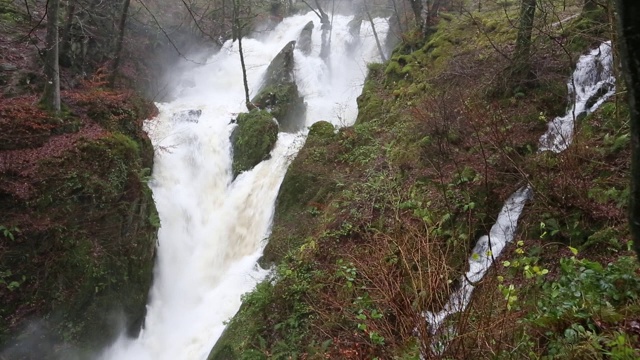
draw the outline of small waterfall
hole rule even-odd
[[[175,102],[158,104],[160,115],[145,125],[157,151],[151,185],[161,221],[158,237],[158,255],[144,330],[137,339],[121,337],[99,357],[105,360],[159,360],[204,359],[224,329],[224,322],[232,317],[241,305],[241,295],[251,290],[268,273],[256,265],[269,234],[277,193],[289,163],[304,142],[306,130],[294,134],[280,133],[270,158],[232,180],[230,134],[234,126],[229,122],[245,109],[241,70],[236,43],[230,41],[204,65],[193,69],[184,75]],[[306,126],[323,119],[340,126],[353,124],[357,115],[356,97],[361,93],[367,70],[366,63],[380,60],[369,22],[362,23],[362,41],[357,49],[347,49],[342,46],[350,36],[347,25],[352,17],[335,15],[333,27],[334,46],[327,61],[320,58],[321,32],[313,32],[311,52],[307,55],[297,50],[294,54],[296,82],[307,103]],[[257,90],[270,60],[289,42],[296,39],[308,21],[319,22],[314,13],[285,18],[273,31],[256,39],[243,39],[250,89]],[[386,34],[386,19],[375,19],[377,31]]]
[[[495,224],[491,228],[490,233],[479,238],[469,258],[469,271],[460,279],[461,285],[459,289],[453,293],[441,311],[437,313],[424,312],[423,315],[430,326],[431,333],[435,333],[440,327],[447,316],[464,310],[469,302],[476,283],[482,279],[491,266],[495,258],[499,256],[508,243],[512,241],[515,235],[518,220],[526,202],[531,197],[531,189],[527,187],[522,187],[512,194],[502,207]]]
[[[568,82],[568,87],[571,104],[569,111],[564,116],[553,119],[548,125],[548,129],[540,138],[539,152],[548,151],[559,153],[565,150],[572,142],[575,119],[579,116],[593,112],[611,96],[615,93],[615,78],[612,71],[613,61],[611,45],[610,41],[602,44],[588,54],[580,57],[575,70]],[[450,315],[464,311],[468,305],[476,283],[482,279],[507,244],[513,241],[517,227],[518,220],[526,202],[532,196],[532,189],[528,185],[519,189],[510,196],[502,207],[496,222],[492,227],[489,235],[482,236],[477,242],[469,259],[469,271],[460,278],[461,286],[452,294],[442,310],[436,313],[427,311],[422,314],[429,325],[430,332],[435,335],[440,329],[445,319]],[[451,327],[425,351],[440,354],[446,349],[448,339],[456,333]]]
[[[559,153],[567,149],[572,142],[575,122],[577,118],[584,114],[588,114],[594,111],[605,101],[615,93],[615,78],[613,72],[612,49],[610,40],[601,44],[598,48],[594,49],[588,54],[581,56],[574,71],[567,84],[571,105],[569,111],[564,116],[556,118],[549,123],[547,132],[540,139],[539,151],[551,151]]]

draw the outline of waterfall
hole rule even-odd
[[[576,118],[594,111],[611,96],[615,93],[615,78],[612,71],[613,61],[611,45],[611,41],[602,43],[599,47],[580,57],[575,70],[567,83],[570,100],[569,110],[564,116],[558,117],[549,122],[547,131],[540,138],[539,152],[550,151],[557,153],[564,151],[571,143]],[[518,220],[526,202],[531,197],[532,189],[528,185],[519,189],[508,198],[500,212],[496,222],[492,227],[488,236],[482,236],[477,242],[469,259],[469,271],[460,278],[461,287],[452,294],[442,310],[436,313],[428,311],[424,312],[423,316],[429,325],[432,334],[437,334],[445,319],[450,315],[464,311],[468,305],[476,283],[482,279],[507,244],[514,240]],[[433,343],[428,351],[441,354],[446,347],[447,338],[454,334],[454,329],[447,329],[444,333],[441,340]]]
[[[589,54],[581,56],[574,71],[567,84],[571,104],[568,112],[563,116],[556,118],[549,123],[547,132],[540,139],[539,151],[551,151],[559,153],[567,149],[573,138],[574,122],[579,116],[593,112],[605,101],[615,93],[615,78],[613,72],[613,66],[611,42],[609,41],[601,44],[598,48],[591,50]]]
[[[280,133],[271,157],[232,181],[230,133],[235,125],[229,123],[244,109],[244,93],[237,43],[228,40],[219,52],[208,60],[206,65],[199,66],[182,75],[177,99],[169,103],[157,104],[160,112],[156,118],[147,122],[146,127],[156,150],[153,176],[150,183],[161,221],[158,237],[158,254],[144,329],[136,340],[123,335],[100,355],[100,359],[135,360],[151,360],[204,359],[225,328],[224,322],[232,317],[241,305],[241,295],[251,290],[268,273],[256,265],[269,234],[277,194],[288,165],[304,142],[305,131],[295,134]],[[352,39],[347,24],[353,17],[334,15],[331,56],[326,61],[320,58],[320,32],[313,32],[313,49],[308,56],[296,50],[294,54],[296,82],[307,103],[306,126],[323,119],[339,126],[351,125],[357,117],[356,97],[361,93],[367,70],[366,63],[380,60],[369,22],[363,22],[361,32],[362,40],[356,49],[346,49],[343,45]],[[319,20],[314,13],[285,18],[272,32],[243,40],[249,86],[254,92],[258,90],[269,61],[289,42],[296,39],[307,22]],[[387,23],[386,19],[375,19],[378,32],[386,35]]]

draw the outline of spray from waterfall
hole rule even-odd
[[[232,180],[230,134],[234,126],[230,121],[245,110],[244,93],[236,43],[229,41],[207,63],[184,74],[175,100],[169,103],[158,104],[160,115],[147,123],[147,130],[157,150],[151,184],[161,222],[158,241],[158,255],[144,329],[137,339],[120,338],[102,354],[101,359],[134,360],[151,360],[204,359],[224,329],[224,322],[232,317],[241,305],[241,295],[251,290],[268,273],[256,265],[269,234],[277,193],[290,161],[304,142],[305,131],[295,134],[280,133],[270,158]],[[360,94],[367,71],[366,63],[378,60],[378,52],[369,22],[362,22],[361,39],[356,49],[346,49],[342,44],[352,43],[347,24],[353,17],[334,15],[332,50],[326,62],[320,56],[320,32],[313,32],[311,51],[307,56],[298,50],[294,52],[296,82],[308,106],[304,123],[309,126],[320,119],[339,125],[350,125],[355,121],[357,113],[356,97]],[[250,89],[257,90],[270,60],[289,42],[297,39],[304,26],[310,21],[318,22],[314,13],[285,18],[272,32],[255,39],[247,38],[243,40]],[[386,34],[387,20],[374,19],[378,33]]]

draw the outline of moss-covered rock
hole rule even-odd
[[[94,351],[110,342],[125,328],[132,335],[139,331],[146,311],[147,295],[152,280],[158,218],[150,189],[146,186],[146,179],[151,173],[153,154],[152,144],[140,128],[142,120],[151,114],[139,107],[137,111],[127,112],[118,118],[125,126],[114,126],[110,132],[91,124],[76,134],[65,134],[47,140],[46,151],[39,149],[40,143],[23,151],[31,157],[22,163],[12,162],[1,168],[0,193],[0,225],[10,229],[10,233],[0,233],[0,293],[4,303],[0,310],[0,348],[7,348],[8,359],[41,359],[68,358],[66,351],[73,348],[75,352]],[[45,333],[47,340],[45,345],[24,355],[18,352],[36,338],[40,341]],[[129,136],[122,133],[130,127]]]
[[[255,97],[252,102],[262,109],[269,111],[278,121],[280,127],[280,131],[289,132],[297,132],[302,128],[304,117],[306,110],[306,106],[303,99],[299,94],[297,85],[293,82],[284,82],[284,83],[266,87]]]
[[[306,110],[306,106],[303,99],[300,95],[294,77],[294,60],[293,53],[296,42],[292,41],[285,46],[272,61],[267,69],[262,88],[251,102],[261,109],[269,111],[278,121],[281,131],[290,132],[295,132],[300,130],[304,125],[304,117]]]
[[[233,149],[233,158],[232,169],[234,178],[241,173],[251,169],[262,161],[267,159],[277,140],[278,132],[278,125],[273,120],[273,116],[269,112],[262,110],[254,110],[249,113],[243,113],[238,116],[237,121],[238,126],[233,131],[231,138]]]

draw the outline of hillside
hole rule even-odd
[[[3,300],[0,310],[0,359],[31,359],[84,358],[111,341],[122,331],[137,336],[144,321],[148,292],[153,276],[158,218],[151,192],[147,185],[153,164],[154,151],[143,129],[143,121],[157,114],[155,105],[128,87],[108,88],[104,69],[106,51],[97,46],[79,56],[81,39],[72,40],[67,65],[62,67],[62,110],[57,113],[48,110],[40,101],[45,80],[40,49],[45,30],[43,25],[44,3],[38,1],[25,4],[2,0],[0,6],[0,295]],[[124,61],[124,67],[131,66],[136,61]],[[123,82],[136,80],[123,75]],[[94,24],[86,22],[88,31]]]
[[[244,304],[214,348],[208,359],[316,358],[357,359],[477,358],[630,359],[638,357],[638,266],[632,255],[627,222],[629,155],[629,117],[624,93],[619,92],[592,114],[578,117],[573,143],[564,153],[538,152],[538,141],[552,118],[563,115],[568,105],[567,82],[580,55],[611,38],[611,26],[606,8],[583,13],[581,6],[565,6],[557,2],[545,3],[543,15],[536,18],[530,73],[514,83],[512,59],[519,7],[507,1],[497,5],[486,4],[481,11],[441,11],[437,24],[426,37],[407,32],[387,63],[370,65],[368,78],[358,102],[359,113],[356,125],[335,131],[328,123],[317,123],[311,129],[305,145],[289,169],[279,192],[274,225],[261,263],[274,269],[271,277],[243,298]],[[431,332],[422,312],[439,312],[459,285],[476,240],[489,232],[506,198],[524,184],[534,191],[520,219],[515,238],[477,287],[468,309],[451,317],[438,333]]]
[[[286,359],[640,359],[640,270],[629,229],[630,198],[637,184],[630,183],[632,146],[638,142],[630,128],[632,94],[625,86],[615,23],[619,16],[612,1],[576,0],[206,0],[179,1],[0,0],[0,298],[0,359],[193,360]],[[59,76],[60,106],[48,95],[57,82]]]

